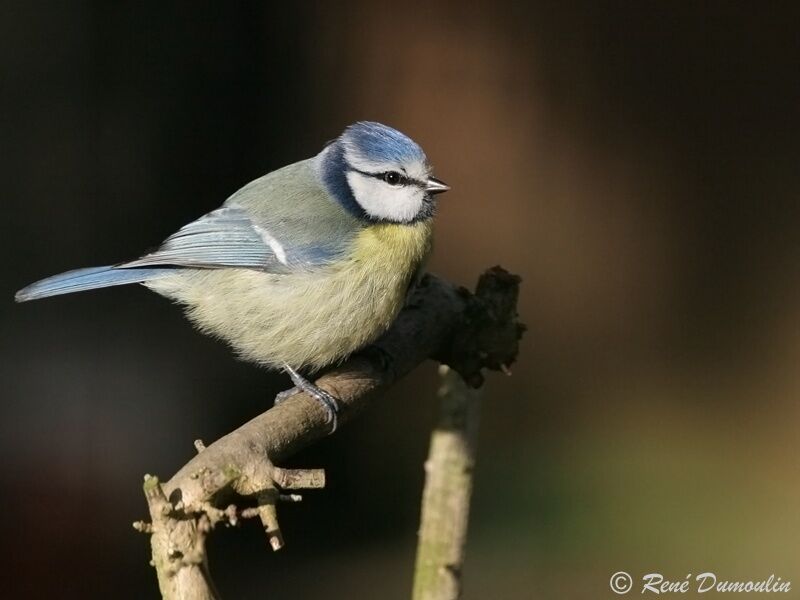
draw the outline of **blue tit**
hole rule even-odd
[[[17,302],[137,282],[183,306],[189,319],[198,329],[226,341],[241,358],[269,367],[285,369],[296,386],[287,393],[303,390],[323,404],[334,430],[338,406],[335,398],[302,377],[299,371],[316,370],[341,361],[377,338],[389,327],[404,303],[406,295],[431,250],[435,195],[450,188],[432,175],[432,169],[421,147],[401,132],[376,122],[359,122],[352,125],[314,157],[284,167],[252,181],[228,198],[219,208],[186,225],[164,241],[158,249],[135,260],[110,266],[74,270],[38,281],[16,293]]]

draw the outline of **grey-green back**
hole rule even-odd
[[[166,240],[159,249],[139,259],[119,266],[123,268],[164,265],[198,268],[244,267],[279,273],[310,269],[333,262],[347,251],[357,233],[364,225],[331,197],[319,181],[314,171],[314,159],[308,159],[279,169],[249,183],[226,200],[222,207],[187,225]]]

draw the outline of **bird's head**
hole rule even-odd
[[[360,217],[372,221],[402,223],[411,223],[432,217],[435,210],[434,196],[449,189],[447,185],[431,176],[431,168],[423,151],[418,144],[402,133],[390,127],[374,122],[357,122],[346,129],[342,135],[324,149],[318,158],[320,175],[329,192],[348,210]]]

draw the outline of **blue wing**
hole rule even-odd
[[[308,270],[331,262],[342,250],[342,245],[299,243],[277,236],[254,224],[244,209],[237,206],[224,206],[187,225],[171,236],[155,251],[136,260],[117,265],[74,270],[41,280],[17,292],[15,300],[21,302],[87,290],[149,281],[170,273],[175,268],[251,268],[273,273],[288,273],[299,270]],[[281,236],[291,238],[291,228],[283,228]],[[280,228],[275,224],[271,224],[272,229]]]
[[[290,231],[284,231],[282,235],[258,226],[252,221],[245,209],[235,205],[227,205],[210,213],[187,225],[171,236],[155,251],[135,260],[118,265],[121,269],[157,266],[174,266],[198,268],[219,268],[232,267],[256,269],[274,273],[286,273],[300,269],[305,269],[329,263],[341,252],[341,248],[333,244],[298,245],[291,237]]]

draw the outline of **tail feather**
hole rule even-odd
[[[16,302],[23,302],[53,296],[87,290],[148,281],[172,270],[168,268],[141,268],[123,269],[110,266],[103,266],[73,270],[40,280],[18,291],[15,295]]]

